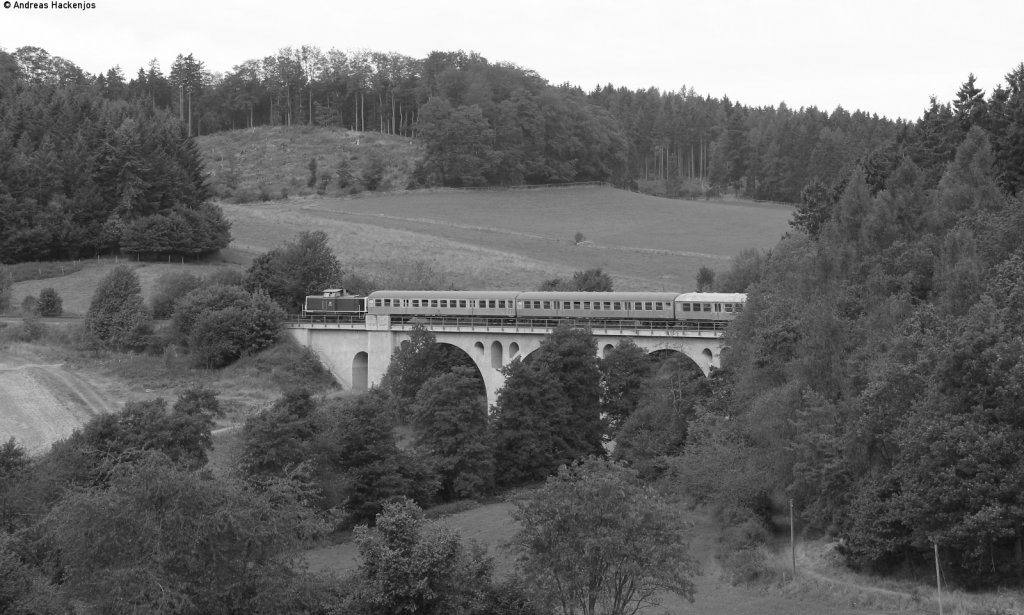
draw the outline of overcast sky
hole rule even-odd
[[[831,111],[837,106],[916,120],[932,95],[948,102],[971,71],[987,93],[1024,59],[1024,0],[868,0],[835,2],[827,0],[508,0],[500,3],[483,0],[287,1],[164,0],[94,0],[95,10],[0,8],[0,46],[9,51],[31,44],[72,61],[93,74],[119,64],[128,78],[155,57],[167,74],[175,55],[192,53],[213,72],[226,72],[245,60],[270,55],[283,46],[317,45],[324,49],[368,49],[424,57],[432,50],[474,50],[494,62],[511,62],[534,70],[552,83],[570,82],[590,91],[598,84],[669,90],[691,87],[699,94],[732,99],[754,107],[784,102],[792,108],[812,106]]]

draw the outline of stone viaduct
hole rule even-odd
[[[408,341],[413,325],[392,323],[388,315],[367,315],[365,322],[290,322],[285,324],[286,331],[299,343],[313,350],[344,388],[359,391],[378,383],[386,372],[393,352],[401,344]],[[465,324],[427,321],[421,323],[435,335],[438,343],[452,345],[464,351],[473,361],[484,380],[489,408],[496,403],[497,393],[504,385],[504,375],[498,370],[517,357],[525,359],[529,354],[538,349],[543,338],[551,332],[551,326],[537,326],[529,322],[510,324]],[[678,352],[692,359],[707,376],[712,366],[720,367],[721,330],[696,330],[631,328],[626,324],[619,324],[612,328],[592,327],[592,332],[598,343],[598,353],[602,356],[621,340],[629,339],[650,353],[664,351]]]

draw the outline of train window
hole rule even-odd
[[[596,302],[596,300],[593,304],[593,309],[596,310],[600,310],[602,309],[602,305],[601,302]]]
[[[721,304],[717,303],[715,304],[714,305],[714,311],[719,312],[721,311]]]
[[[498,300],[498,307],[501,309],[503,309],[507,307],[506,302],[505,300]]]
[[[603,309],[606,310],[611,310],[612,308],[612,304],[613,303],[605,301],[607,302],[603,302]]]
[[[459,300],[459,306],[460,308],[464,308],[467,307],[466,300]]]
[[[565,302],[562,302],[562,309],[567,309],[565,310],[571,309],[571,303],[567,301],[563,301]]]
[[[659,311],[663,310],[663,307],[662,302],[655,302],[655,307],[653,308],[657,311]]]
[[[621,302],[614,302],[613,305],[613,309],[616,310],[620,310],[622,309],[621,304]]]
[[[442,299],[441,301],[440,299],[439,307],[443,308],[447,308],[448,307],[448,303],[447,300]]]
[[[391,300],[389,299],[384,299],[384,306],[386,307],[390,307],[391,303]]]
[[[580,310],[581,308],[581,302],[577,301],[573,302],[572,303],[572,309],[576,310]]]
[[[685,312],[687,312],[691,311],[691,304],[687,302],[685,302],[681,304],[681,310]]]
[[[710,312],[711,310],[711,304],[707,303],[704,303],[703,306],[703,311],[706,312]]]
[[[584,303],[583,301],[582,309],[587,310],[591,309],[591,302],[587,301],[585,301]]]
[[[741,312],[743,309],[743,304],[741,303],[739,303],[735,305],[735,312]]]
[[[438,301],[437,299],[434,299],[430,300],[430,307],[435,308],[439,307],[438,306]]]
[[[728,313],[732,313],[733,311],[733,304],[725,303],[727,304],[723,304],[724,308],[724,311]]]
[[[543,309],[551,309],[551,302],[549,301],[543,301]]]
[[[412,302],[412,307],[417,308],[419,307],[419,300],[417,299],[413,299]]]
[[[652,303],[650,302],[645,302],[644,305],[644,310],[650,311],[651,309],[652,311]]]

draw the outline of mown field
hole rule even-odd
[[[686,201],[658,198],[602,186],[583,186],[561,188],[414,191],[352,198],[314,197],[266,203],[221,204],[233,224],[234,248],[259,253],[304,230],[325,230],[345,268],[373,275],[401,262],[424,261],[445,274],[455,287],[469,289],[531,289],[546,279],[570,276],[575,271],[599,267],[611,274],[618,290],[692,290],[697,272],[703,266],[724,271],[733,257],[746,248],[770,249],[787,230],[792,207],[740,201]],[[587,241],[575,244],[575,233],[582,233]]]

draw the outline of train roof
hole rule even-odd
[[[476,298],[493,299],[513,299],[521,293],[517,291],[434,291],[424,290],[420,291],[398,290],[378,290],[366,296],[371,299],[379,298],[418,299],[452,299],[472,299]]]
[[[674,292],[577,292],[533,291],[520,293],[518,297],[519,300],[549,300],[572,301],[664,301],[671,302],[679,295]]]
[[[725,293],[703,292],[680,293],[675,301],[686,302],[726,303],[743,303],[746,299],[746,293]]]

